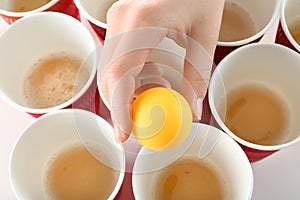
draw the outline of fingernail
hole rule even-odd
[[[122,143],[122,139],[119,134],[119,130],[117,126],[115,124],[114,126],[114,131],[115,141],[118,143]]]
[[[195,113],[197,118],[199,119],[197,120],[201,120],[202,116],[202,112],[203,100],[202,98],[197,98],[196,109],[196,113]]]
[[[117,126],[114,126],[114,131],[115,139],[117,143],[121,143],[125,141],[129,136],[130,135],[128,135],[125,133],[124,133],[121,131],[120,130]]]

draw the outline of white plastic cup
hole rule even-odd
[[[59,152],[63,149],[75,144],[87,145],[93,149],[87,148],[92,155],[105,165],[115,170],[118,175],[116,184],[109,198],[112,199],[116,196],[122,184],[125,172],[125,155],[121,144],[116,144],[113,137],[113,129],[104,119],[90,112],[77,109],[65,109],[47,114],[39,118],[26,128],[21,134],[14,145],[10,159],[9,170],[10,181],[13,189],[18,199],[45,199],[48,195],[45,188],[46,173],[49,166],[49,161]]]
[[[180,146],[170,150],[156,152],[147,148],[143,147],[137,157],[133,170],[132,182],[134,195],[137,200],[148,200],[155,199],[155,187],[163,187],[162,183],[158,183],[159,174],[168,166],[178,159],[187,158],[198,159],[207,162],[216,167],[216,171],[221,175],[222,180],[224,180],[225,199],[235,200],[246,199],[251,199],[253,188],[253,174],[251,166],[246,156],[240,146],[226,134],[217,128],[204,124],[194,123],[189,136]]]
[[[258,161],[272,154],[277,151],[290,146],[300,141],[300,126],[299,122],[300,118],[300,108],[299,104],[300,100],[299,80],[300,72],[300,58],[299,54],[288,48],[277,44],[252,44],[239,48],[230,54],[218,65],[211,78],[209,89],[209,103],[213,116],[220,127],[242,146],[251,162]],[[253,83],[253,82],[262,84],[275,91],[282,97],[288,109],[290,117],[289,126],[286,132],[286,137],[277,145],[262,145],[249,142],[239,137],[224,124],[226,113],[226,95],[229,90],[242,84]]]
[[[105,29],[107,28],[107,21],[106,16],[109,9],[112,5],[114,3],[118,1],[119,0],[100,0],[102,1],[94,0],[74,0],[75,5],[76,5],[79,10],[80,13],[87,19],[94,24]]]
[[[281,10],[280,17],[280,25],[278,28],[277,36],[276,39],[276,43],[282,44],[288,47],[297,51],[300,53],[300,46],[295,40],[292,36],[290,32],[290,25],[297,21],[300,21],[300,11],[299,13],[300,7],[300,1],[294,0],[284,0],[283,3]]]
[[[96,48],[94,40],[89,31],[77,20],[67,15],[54,12],[44,12],[30,15],[19,20],[9,27],[9,29],[4,33],[0,39],[0,95],[3,99],[14,107],[20,110],[38,116],[56,110],[72,106],[73,103],[80,99],[88,90],[92,83],[95,77],[97,65],[97,55],[93,53]],[[89,77],[82,89],[75,93],[71,99],[59,105],[47,108],[39,109],[28,107],[25,102],[24,90],[24,82],[26,75],[30,69],[39,59],[54,53],[59,53],[64,52],[79,57],[83,62],[80,71],[84,69],[88,72]]]
[[[109,9],[112,5],[114,3],[119,0],[100,0],[102,1],[94,0],[74,0],[74,2],[79,11],[79,13],[85,17],[88,20],[95,31],[100,38],[100,39],[104,40],[106,32],[107,26],[106,16]]]
[[[281,0],[263,0],[265,1],[257,0],[226,0],[225,3],[234,3],[242,8],[249,13],[253,20],[256,28],[256,33],[248,38],[242,39],[237,41],[227,42],[218,41],[218,44],[216,50],[214,59],[217,64],[228,54],[237,48],[250,43],[258,42],[263,36],[272,26],[278,17],[280,12]]]
[[[79,12],[74,3],[73,0],[52,0],[45,4],[33,10],[21,12],[11,11],[11,3],[14,1],[8,0],[10,1],[4,0],[0,0],[0,16],[9,24],[11,24],[15,21],[25,16],[35,13],[46,11],[52,11],[64,13],[69,15],[77,19],[79,19]]]

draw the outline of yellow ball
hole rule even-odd
[[[138,96],[132,105],[133,133],[138,142],[139,142],[144,146],[154,150],[160,150],[173,148],[182,143],[189,134],[192,124],[192,113],[189,105],[183,96],[172,89],[158,87],[147,90]]]

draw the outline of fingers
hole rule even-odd
[[[194,24],[191,29],[190,38],[185,38],[185,40],[180,40],[185,42],[186,50],[187,50],[186,55],[184,70],[184,75],[185,79],[182,84],[182,92],[191,106],[193,113],[193,118],[200,121],[202,113],[202,108],[203,100],[206,94],[213,64],[213,58],[215,49],[217,44],[218,38],[221,22],[222,17],[223,3],[220,2],[219,4],[216,4],[215,9],[212,5],[207,5],[212,7],[207,10],[214,9],[219,11],[210,14],[208,13],[210,17],[203,21],[201,26]]]
[[[130,135],[129,134],[124,132],[120,129],[119,130],[118,126],[114,125],[114,133],[115,139],[117,143],[121,143],[125,141],[129,138]]]
[[[160,82],[161,77],[158,77],[163,74],[160,68],[154,64],[149,64],[145,67],[136,67],[131,69],[120,77],[117,82],[111,94],[111,114],[114,124],[115,138],[117,142],[122,142],[126,140],[129,136],[131,132],[132,127],[131,106],[133,99],[133,95],[136,90],[136,84],[135,84],[137,80],[143,80],[144,83],[142,85],[146,83],[158,83],[165,84],[164,80]]]
[[[158,69],[143,67],[151,51],[169,32],[165,29],[159,29],[158,27],[167,27],[173,29],[190,36],[195,40],[190,40],[186,37],[178,37],[169,33],[169,37],[173,39],[180,45],[187,49],[184,70],[184,74],[185,78],[182,84],[183,89],[182,92],[192,107],[194,118],[200,119],[202,111],[202,101],[206,93],[211,71],[213,54],[218,39],[218,35],[222,14],[222,3],[225,0],[215,0],[214,3],[206,3],[206,1],[196,1],[194,6],[185,7],[189,11],[195,12],[179,12],[177,4],[165,2],[162,7],[158,2],[164,1],[127,1],[116,3],[108,13],[108,28],[107,35],[103,51],[103,57],[100,63],[100,89],[103,96],[111,107],[111,113],[115,128],[116,141],[122,142],[127,139],[131,131],[132,120],[131,119],[131,105],[134,93],[137,87],[141,88],[141,91],[153,86],[152,84],[162,84],[166,85],[169,83],[161,77]],[[168,13],[178,13],[176,21],[173,16]],[[145,26],[157,26],[154,28],[141,28]],[[200,15],[198,9],[204,7]],[[177,1],[177,3],[183,3],[183,1]],[[147,76],[152,73],[155,75]],[[219,12],[210,12],[215,10]],[[200,43],[204,49],[199,45]]]
[[[131,110],[131,104],[133,100],[133,94],[135,90],[135,76],[141,71],[142,67],[143,66],[139,66],[134,68],[133,68],[126,73],[121,77],[118,78],[115,83],[111,88],[107,88],[109,89],[109,93],[111,105],[111,114],[114,124],[114,126],[118,128],[121,132],[127,134],[128,136],[131,132],[132,127]]]
[[[160,66],[159,64],[151,62],[145,64],[142,70],[136,78],[136,83],[135,81],[136,89],[134,95],[136,97],[144,91],[154,87],[163,87],[170,88],[171,86],[169,82],[164,78],[162,77],[163,75],[163,70]]]
[[[123,76],[118,78],[118,80],[110,95],[111,97],[111,115],[113,120],[115,133],[115,137],[117,142],[122,142],[126,140],[129,136],[131,132],[132,126],[132,121],[131,112],[132,106],[131,106],[133,99],[133,95],[136,90],[136,81],[142,79],[143,83],[140,85],[151,83],[161,83],[161,85],[167,84],[163,81],[161,81],[160,75],[162,75],[162,72],[160,68],[154,64],[150,64],[140,67],[141,66],[134,67],[127,71]]]
[[[100,92],[110,106],[112,119],[114,123],[115,137],[118,142],[122,142],[126,140],[131,132],[132,127],[131,108],[131,104],[133,100],[133,95],[136,88],[136,78],[139,77],[146,81],[151,79],[151,76],[156,76],[162,73],[157,67],[151,66],[146,67],[143,73],[143,67],[152,49],[162,40],[166,33],[157,31],[157,29],[145,30],[139,29],[128,32],[106,41],[103,50],[103,56],[100,62],[101,73],[99,83]],[[152,32],[152,34],[148,34]]]
[[[146,63],[145,63],[143,68],[141,72],[139,73],[138,77],[135,77],[140,80],[141,80],[153,77],[160,76],[163,74],[163,70],[162,69],[159,65],[159,64],[152,62],[148,62]]]
[[[189,104],[192,110],[194,120],[200,120],[202,113],[202,103],[206,93],[213,63],[212,56],[210,52],[210,47],[206,44],[203,45],[203,40],[206,40],[205,33],[203,36],[202,32],[197,32],[193,31],[191,36],[173,31],[169,31],[167,36],[175,41],[179,45],[186,49],[186,54],[184,60],[184,76],[182,77],[181,88],[181,94],[185,97]],[[210,46],[216,46],[216,41]],[[202,28],[198,28],[198,30],[202,31]]]
[[[197,42],[194,39],[188,38],[186,40],[186,55],[184,65],[184,78],[182,82],[182,93],[188,102],[191,107],[193,114],[193,120],[200,120],[202,115],[202,106],[203,100],[206,94],[211,73],[212,65],[213,65],[213,61],[211,57],[207,51]]]
[[[201,73],[201,71],[187,61],[185,61],[184,72],[184,79],[182,82],[182,93],[183,95],[186,99],[191,107],[193,115],[193,119],[196,120],[200,120],[202,115],[202,105],[204,97],[205,97],[208,85],[208,81],[204,78],[205,76],[206,75],[202,76],[202,75],[207,72],[203,71]]]

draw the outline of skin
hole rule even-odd
[[[191,38],[204,48],[212,61],[217,43],[220,29],[224,3],[225,0],[127,0],[118,0],[109,10],[107,16],[107,24],[108,26],[105,40],[108,41],[120,34],[140,28],[147,27],[161,27],[181,33]],[[110,65],[102,76],[99,83],[101,92],[111,107],[111,115],[114,126],[115,137],[117,142],[124,142],[128,138],[131,131],[132,124],[130,116],[131,112],[131,105],[134,96],[136,84],[136,79],[142,76],[150,75],[159,77],[161,74],[160,68],[153,63],[145,63],[151,49],[144,49],[138,51],[132,52],[122,56]],[[207,84],[195,69],[189,62],[185,61],[184,71],[184,75],[194,90],[195,96],[183,92],[193,111],[193,117],[196,121],[201,118],[202,108],[202,102],[207,90]],[[153,45],[157,44],[165,37],[172,39],[179,45],[187,49],[187,57],[192,53],[192,48],[186,37],[176,34],[171,31],[165,31],[155,37],[147,38]],[[163,79],[158,78],[154,81],[161,85],[166,85]],[[137,91],[140,92],[152,86],[149,85]],[[122,88],[118,90],[117,86]]]

